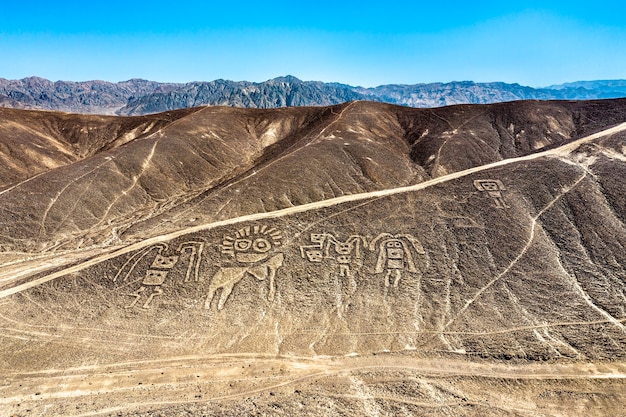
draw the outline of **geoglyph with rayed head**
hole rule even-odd
[[[269,228],[265,226],[247,226],[236,231],[235,236],[225,235],[220,250],[223,255],[235,260],[239,264],[236,266],[220,267],[211,280],[204,307],[208,309],[217,291],[221,288],[221,292],[217,307],[220,311],[224,306],[236,284],[248,275],[250,275],[260,281],[269,281],[269,287],[268,300],[273,302],[276,289],[275,280],[276,272],[283,266],[284,254],[280,252],[276,253],[276,248],[282,246],[282,232],[275,228]]]

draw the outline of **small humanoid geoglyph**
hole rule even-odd
[[[162,287],[166,280],[169,272],[176,266],[179,261],[180,255],[186,252],[190,252],[189,264],[184,282],[189,282],[192,274],[194,275],[194,282],[199,282],[199,266],[201,259],[204,243],[199,241],[191,241],[182,243],[178,248],[177,254],[166,255],[170,247],[165,243],[159,243],[139,251],[129,258],[113,279],[114,283],[121,277],[121,283],[126,282],[143,259],[156,251],[155,257],[141,280],[141,284],[137,290],[126,295],[128,295],[136,298],[125,308],[132,308],[139,303],[141,299],[145,296],[146,298],[141,307],[148,310],[155,297],[162,295],[163,291]]]
[[[393,278],[393,286],[397,287],[402,275],[402,271],[407,271],[413,273],[419,273],[414,260],[411,248],[418,254],[425,255],[426,253],[420,242],[414,236],[407,234],[392,235],[388,233],[382,233],[370,242],[369,246],[369,250],[378,252],[377,261],[374,272],[378,274],[385,272],[385,287],[391,286],[391,278]]]
[[[506,191],[506,189],[501,181],[499,180],[483,179],[485,180],[474,180],[474,186],[477,190],[482,192],[486,192],[488,196],[494,200],[496,208],[504,209],[509,208],[504,199],[501,191]]]

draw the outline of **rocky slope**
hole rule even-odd
[[[357,101],[334,106],[261,110],[208,107],[168,115],[157,128],[138,118],[71,117],[95,123],[92,136],[79,139],[74,161],[50,152],[59,165],[0,189],[0,360],[0,410],[8,415],[171,415],[176,414],[365,415],[558,416],[581,415],[620,415],[626,396],[626,253],[626,189],[621,179],[626,172],[626,99],[583,102],[519,102],[420,109]],[[30,126],[35,119],[56,120],[65,115],[12,110],[1,114],[17,126]],[[16,155],[23,151],[9,130],[0,139]],[[39,145],[53,150],[73,140],[57,138]],[[119,141],[122,126],[136,135]],[[40,138],[51,136],[43,127],[57,124],[40,123]]]
[[[598,80],[594,81],[581,81],[568,83],[557,85],[553,85],[545,88],[552,90],[581,89],[592,91],[592,94],[608,94],[605,98],[609,98],[608,96],[609,92],[616,93],[626,93],[626,80]]]

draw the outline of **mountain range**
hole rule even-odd
[[[389,416],[408,415],[483,417],[621,416],[626,398],[626,99],[573,101],[528,101],[421,108],[355,100],[333,105],[267,109],[206,106],[128,117],[0,108],[0,415],[127,416],[217,415]],[[345,92],[345,87],[281,79],[255,95],[261,85],[247,85],[247,97],[259,100],[275,87]],[[130,82],[119,90],[129,92],[137,82]]]
[[[292,76],[286,76],[258,83],[242,81],[217,80],[208,82],[162,83],[137,79],[115,83],[100,81],[74,82],[60,81],[54,82],[36,77],[13,80],[0,79],[0,106],[23,109],[53,110],[78,113],[95,114],[142,115],[205,105],[214,105],[249,108],[273,108],[293,106],[327,106],[355,100],[365,100],[414,107],[437,107],[456,104],[484,104],[520,100],[582,100],[626,97],[626,80],[576,82],[542,88],[535,88],[498,82],[490,83],[476,83],[471,81],[406,85],[385,85],[373,88],[353,87],[345,84],[302,81]]]

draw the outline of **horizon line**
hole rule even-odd
[[[521,84],[518,82],[494,81],[456,80],[446,81],[421,82],[411,83],[395,83],[381,84],[370,87],[349,84],[344,82],[336,81],[305,80],[293,75],[287,74],[261,81],[239,80],[235,80],[223,78],[219,78],[211,80],[195,80],[179,82],[175,81],[159,81],[138,77],[132,77],[125,80],[113,81],[96,78],[92,79],[76,81],[72,80],[52,80],[48,78],[36,75],[32,75],[19,78],[5,78],[0,76],[0,80],[9,81],[22,81],[32,79],[38,79],[54,83],[74,83],[76,84],[94,82],[103,82],[113,84],[118,84],[136,81],[142,81],[160,84],[179,85],[183,85],[197,83],[209,83],[219,81],[225,81],[239,83],[243,83],[260,84],[272,81],[291,78],[303,83],[339,84],[355,88],[374,89],[386,86],[414,86],[440,84],[444,85],[449,84],[462,83],[485,84],[496,84],[517,85],[534,89],[553,89],[556,87],[566,87],[570,84],[596,82],[626,82],[626,79],[605,79],[583,80],[566,81],[566,82],[544,86],[534,86]]]

